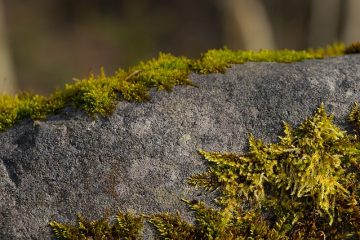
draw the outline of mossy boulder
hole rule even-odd
[[[105,215],[114,216],[118,211],[139,214],[154,214],[162,212],[179,213],[186,220],[193,221],[194,217],[188,206],[180,199],[203,200],[211,205],[218,193],[209,194],[187,185],[187,179],[195,174],[206,172],[208,165],[198,151],[243,153],[247,151],[250,134],[266,143],[278,141],[276,136],[281,135],[284,121],[295,127],[312,115],[323,101],[325,110],[334,114],[336,123],[344,130],[352,131],[345,119],[354,103],[360,99],[360,55],[354,55],[317,60],[308,60],[294,63],[250,62],[239,65],[233,65],[227,70],[221,68],[221,72],[204,75],[193,73],[189,75],[190,85],[174,87],[171,93],[152,88],[146,96],[151,100],[143,103],[133,102],[112,102],[113,95],[104,95],[99,104],[110,102],[112,114],[95,117],[68,105],[58,109],[56,114],[50,114],[45,121],[23,120],[0,135],[0,239],[50,239],[52,235],[49,225],[51,221],[75,223],[77,212],[90,219],[97,219]],[[153,239],[156,232],[147,224],[143,233],[144,239]],[[92,105],[83,109],[91,113],[96,108]],[[82,99],[83,95],[73,94],[72,99]],[[171,88],[177,84],[178,79],[172,79]],[[184,60],[176,65],[192,64]],[[133,69],[134,77],[141,70]],[[200,68],[198,62],[192,69]],[[70,85],[67,90],[73,91]],[[166,89],[167,85],[159,85]]]

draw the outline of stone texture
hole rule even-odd
[[[276,63],[249,63],[234,66],[222,74],[199,75],[193,74],[189,77],[200,87],[177,86],[172,93],[154,91],[151,101],[144,104],[120,102],[114,114],[107,118],[92,119],[80,111],[69,108],[43,122],[34,122],[26,120],[0,135],[0,239],[51,239],[50,230],[47,224],[52,220],[74,223],[77,211],[90,218],[99,218],[106,212],[113,213],[118,210],[140,213],[155,213],[161,211],[180,211],[187,219],[192,219],[187,207],[180,199],[193,199],[204,198],[202,192],[194,190],[185,183],[187,177],[206,170],[205,162],[195,150],[202,149],[209,151],[231,151],[240,152],[244,150],[250,133],[269,142],[276,140],[276,136],[282,131],[282,120],[296,126],[312,113],[324,101],[327,110],[336,116],[336,122],[345,127],[344,121],[353,103],[360,100],[360,55],[353,55],[323,60],[311,60],[292,64]],[[148,226],[144,233],[144,239],[153,239],[152,231]]]

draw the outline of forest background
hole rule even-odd
[[[48,94],[68,83],[74,78],[85,78],[91,73],[98,73],[101,66],[110,74],[120,67],[125,68],[157,56],[159,51],[196,58],[209,49],[227,47],[234,50],[243,49],[303,49],[321,47],[340,40],[347,44],[360,40],[360,0],[172,0],[130,0],[56,0],[52,1],[44,0],[31,1],[17,0],[0,0],[0,94],[11,94],[26,91],[43,94]]]

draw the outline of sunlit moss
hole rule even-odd
[[[350,123],[354,124],[356,134],[348,134],[333,124],[332,117],[326,114],[323,105],[318,109],[314,117],[306,120],[301,126],[294,130],[286,124],[284,134],[277,143],[267,145],[251,136],[249,140],[250,150],[247,154],[199,152],[212,164],[208,171],[192,177],[188,181],[191,185],[204,188],[209,191],[218,190],[222,196],[216,200],[222,210],[216,210],[208,207],[202,202],[184,200],[196,214],[195,224],[191,224],[181,219],[179,214],[162,213],[146,217],[155,227],[163,239],[321,239],[328,237],[332,239],[360,239],[360,143],[358,134],[360,133],[360,108],[356,103],[349,116]],[[160,54],[158,58],[140,64],[127,70],[119,69],[113,76],[107,76],[103,69],[99,76],[91,75],[87,79],[77,80],[47,97],[26,93],[10,96],[4,95],[0,96],[0,131],[3,131],[23,119],[44,119],[48,115],[71,105],[82,109],[91,115],[112,113],[118,100],[137,101],[149,100],[149,88],[171,91],[175,85],[192,84],[188,78],[189,72],[206,73],[222,72],[231,64],[258,61],[290,62],[341,55],[345,53],[356,53],[358,42],[346,48],[343,44],[335,44],[322,49],[299,51],[286,50],[276,51],[263,50],[259,51],[232,51],[228,49],[210,50],[198,60],[190,60],[184,57],[175,57],[169,54]],[[50,225],[57,239],[140,239],[143,218],[126,214],[118,213],[116,223],[109,223],[105,218],[97,221],[89,221],[78,215],[78,227],[51,221]]]
[[[323,104],[318,108],[314,116],[305,120],[299,127],[293,129],[285,123],[284,132],[277,143],[267,144],[251,136],[249,140],[249,151],[245,154],[208,152],[200,150],[199,152],[210,164],[208,171],[192,176],[187,180],[190,185],[203,188],[208,191],[219,191],[220,197],[215,200],[220,209],[215,209],[206,206],[204,202],[183,200],[195,213],[195,223],[191,224],[182,219],[179,214],[161,213],[144,217],[156,228],[161,239],[217,240],[260,239],[287,239],[291,240],[308,239],[360,239],[360,143],[358,135],[360,129],[356,122],[359,115],[359,108],[357,104],[352,110],[349,117],[357,129],[355,134],[350,134],[342,130],[333,123],[333,116],[326,114]],[[52,227],[58,236],[67,236],[75,229],[67,225],[52,223]],[[62,239],[79,239],[65,237]]]
[[[204,54],[197,60],[193,60],[183,57],[176,57],[170,54],[160,53],[158,58],[143,62],[126,70],[120,69],[112,75],[105,75],[103,68],[99,76],[92,74],[86,79],[77,80],[73,83],[65,85],[63,89],[59,90],[47,97],[30,94],[19,94],[15,96],[0,96],[0,132],[12,126],[17,122],[25,118],[42,119],[48,115],[62,109],[66,106],[71,105],[81,109],[93,116],[97,114],[104,115],[110,114],[114,109],[118,101],[124,100],[129,101],[145,101],[150,98],[149,93],[150,88],[171,91],[174,86],[179,85],[193,85],[188,78],[190,72],[205,73],[209,73],[224,72],[226,68],[233,64],[239,64],[250,61],[283,62],[287,63],[309,59],[328,57],[341,55],[345,53],[345,48],[344,44],[339,43],[315,50],[310,49],[305,51],[282,50],[276,51],[271,50],[249,51],[232,51],[226,48],[218,50],[210,50]],[[356,49],[356,43],[347,48],[349,53],[350,49]]]
[[[76,78],[74,83],[66,84],[64,89],[56,91],[48,97],[24,93],[13,96],[4,95],[0,96],[0,132],[12,126],[17,122],[25,118],[38,119],[43,119],[49,114],[60,110],[66,106],[71,105],[81,109],[93,116],[96,114],[105,115],[109,114],[113,111],[117,101],[123,100],[132,101],[145,101],[149,99],[149,92],[150,88],[156,87],[160,90],[164,90],[171,91],[175,85],[192,84],[188,78],[190,71],[190,60],[183,57],[175,57],[170,54],[163,54],[161,53],[158,58],[143,62],[127,71],[120,69],[111,76],[107,76],[102,68],[99,77],[92,74],[87,78],[79,80]]]
[[[186,201],[196,213],[196,225],[190,230],[193,234],[191,239],[342,239],[360,239],[360,145],[357,135],[348,134],[333,124],[332,116],[326,114],[322,105],[313,117],[308,119],[294,131],[289,125],[285,125],[284,135],[280,139],[278,143],[266,144],[250,136],[249,145],[249,153],[242,155],[231,153],[218,153],[200,152],[211,164],[208,171],[191,177],[188,182],[194,186],[204,188],[209,191],[218,190],[222,196],[215,201],[223,208],[219,211],[206,207],[204,203]],[[168,232],[174,226],[168,226],[170,221],[166,220],[168,224],[162,225],[158,221],[156,226],[165,238],[171,236]],[[179,229],[179,234],[183,232],[189,232],[187,225],[181,222],[185,229]],[[175,216],[166,218],[175,221]],[[352,112],[359,110],[354,108]]]
[[[115,100],[117,100],[117,95],[115,91],[119,84],[119,80],[112,76],[108,78],[102,69],[100,76],[95,77],[92,73],[88,79],[78,80],[72,84],[66,84],[64,93],[63,97],[68,102],[74,102],[77,106],[81,108],[90,114],[98,113],[104,115],[111,112],[115,105]]]
[[[202,56],[199,60],[195,60],[193,64],[193,69],[201,73],[206,73],[223,72],[232,64],[240,64],[251,61],[256,62],[281,62],[288,63],[300,61],[308,59],[314,59],[327,57],[338,56],[344,54],[345,45],[341,43],[337,43],[328,46],[325,48],[314,49],[310,49],[305,51],[283,50],[271,50],[249,51],[232,51],[226,48],[218,50],[210,50],[204,54]]]
[[[156,87],[161,90],[165,89],[169,91],[175,86],[178,85],[190,84],[191,83],[188,77],[191,70],[190,67],[191,60],[184,57],[175,57],[169,54],[160,53],[158,59],[153,59],[146,62],[142,62],[138,65],[134,67],[130,68],[130,72],[137,72],[133,77],[129,79],[131,83],[132,82],[141,83],[145,85],[149,88],[152,87]]]
[[[16,122],[23,119],[28,118],[37,119],[41,119],[45,118],[48,113],[47,108],[46,101],[47,101],[45,97],[39,95],[24,93],[14,96],[16,97],[5,95],[0,96],[0,131],[4,131],[7,128],[12,126]]]
[[[315,57],[313,58],[335,57],[334,56],[344,55],[346,47],[344,43],[338,42],[340,43],[336,43],[329,45],[328,45],[324,48],[313,49],[309,49],[306,51]]]

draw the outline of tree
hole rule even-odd
[[[242,48],[255,50],[260,48],[273,49],[275,48],[274,38],[271,24],[268,18],[265,7],[261,0],[218,0],[217,2],[223,13],[225,41],[228,46],[233,49],[237,49]]]
[[[17,86],[13,70],[12,62],[11,58],[10,51],[7,39],[7,35],[5,26],[4,5],[2,0],[0,0],[0,94],[6,93],[11,94],[16,92]]]

